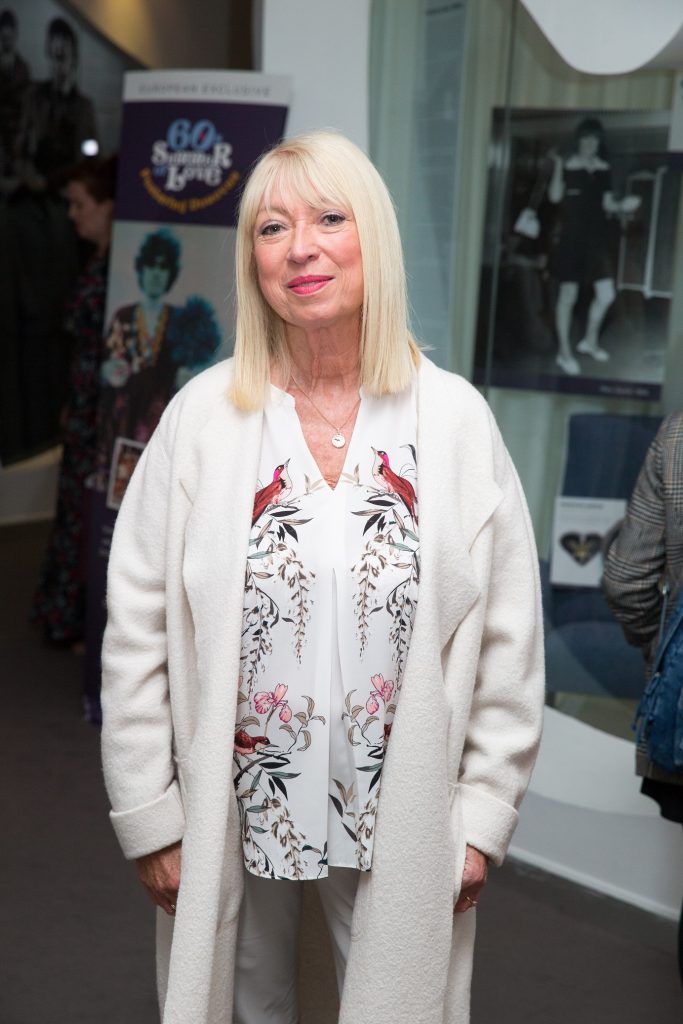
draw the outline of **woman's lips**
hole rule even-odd
[[[287,283],[287,288],[298,295],[306,295],[314,293],[323,288],[332,278],[329,276],[302,276],[293,279]]]

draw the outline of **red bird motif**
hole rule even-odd
[[[407,478],[399,475],[392,470],[389,463],[389,457],[385,451],[373,449],[375,457],[373,468],[373,477],[379,487],[388,493],[395,494],[400,498],[408,511],[414,524],[417,525],[416,500],[416,494],[413,486]]]
[[[269,505],[282,503],[290,495],[292,488],[292,483],[287,470],[290,459],[284,463],[277,466],[274,471],[272,482],[257,491],[254,500],[252,519],[252,527]]]
[[[236,731],[234,739],[234,748],[237,753],[244,756],[254,754],[271,745],[267,736],[259,736],[251,737],[243,728]]]

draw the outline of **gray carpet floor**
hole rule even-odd
[[[97,732],[80,719],[81,660],[70,652],[47,648],[25,621],[48,528],[39,524],[0,528],[0,678],[2,682],[0,816],[0,1024],[153,1024],[157,1019],[153,972],[153,913],[128,864],[122,860],[109,825],[99,763]],[[478,944],[473,987],[473,1024],[671,1024],[682,1021],[683,1002],[675,958],[675,925],[511,861],[492,874],[478,914]],[[302,1024],[334,1024],[337,1009],[328,943],[314,890],[307,891],[301,946]]]

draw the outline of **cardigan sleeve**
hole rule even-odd
[[[111,820],[125,856],[131,860],[181,840],[186,822],[172,755],[172,721],[168,687],[165,601],[166,513],[171,476],[170,463],[160,426],[148,444],[129,484],[116,523],[108,566],[107,599],[108,618],[103,647],[102,674],[102,751],[105,782],[111,802]]]
[[[476,680],[460,770],[459,785],[466,842],[501,864],[517,823],[518,809],[528,783],[540,742],[544,697],[544,667],[543,624],[537,555],[530,518],[518,477],[496,427],[492,422],[498,469],[496,476],[503,495],[488,527],[490,538],[488,587],[485,594],[486,604]],[[483,533],[474,543],[486,543]]]

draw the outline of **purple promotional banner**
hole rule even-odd
[[[158,102],[133,102],[127,107],[123,125],[122,150],[126,155],[119,180],[120,196],[117,207],[119,219],[234,226],[236,219],[238,187],[249,169],[265,148],[281,135],[284,125],[285,107],[255,104],[190,103],[174,104]]]
[[[105,620],[105,584],[109,547],[117,514],[133,471],[169,400],[192,376],[231,353],[234,316],[234,240],[238,199],[244,181],[257,158],[282,137],[287,111],[288,79],[258,73],[206,71],[129,72],[125,77],[123,119],[114,228],[110,259],[100,380],[96,462],[90,500],[85,700],[86,718],[99,722],[100,652]]]
[[[121,151],[125,156],[120,166],[116,217],[121,220],[234,227],[240,184],[260,154],[282,136],[287,111],[288,79],[246,72],[192,71],[132,72],[126,76]]]

